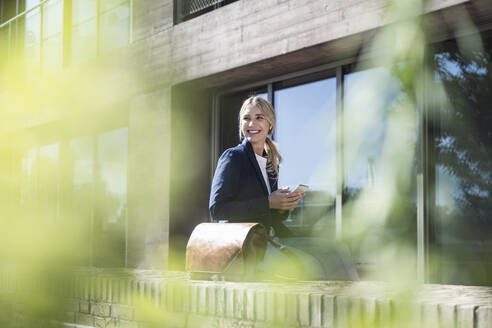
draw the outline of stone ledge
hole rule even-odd
[[[88,270],[75,272],[65,295],[66,300],[62,320],[88,326],[107,327],[150,327],[149,318],[157,322],[171,320],[176,327],[193,327],[192,323],[211,323],[218,327],[238,326],[251,327],[273,326],[292,327],[326,327],[361,326],[378,327],[402,319],[405,314],[422,326],[491,328],[492,318],[492,287],[436,285],[417,285],[404,289],[405,294],[399,294],[400,286],[393,286],[380,282],[317,281],[292,283],[204,281],[189,279],[185,273],[169,273],[157,271],[140,271]],[[0,291],[13,296],[11,289],[0,284]],[[16,276],[12,275],[7,281],[15,284]],[[12,307],[19,307],[23,302],[16,302]],[[23,309],[12,309],[16,313],[22,313]],[[17,285],[18,290],[22,290],[23,286]],[[141,311],[143,304],[146,311]]]

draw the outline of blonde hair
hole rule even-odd
[[[282,158],[279,152],[277,144],[272,140],[270,138],[273,134],[275,128],[276,122],[275,112],[272,104],[265,99],[259,96],[252,96],[245,100],[242,105],[241,109],[239,113],[239,132],[240,140],[243,140],[244,136],[241,127],[241,120],[247,108],[251,106],[256,106],[264,115],[267,120],[271,126],[270,130],[268,131],[268,135],[265,142],[264,149],[267,155],[267,172],[271,174],[278,178],[279,169],[279,165],[282,160]]]

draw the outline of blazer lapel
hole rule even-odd
[[[244,146],[249,159],[255,170],[257,176],[261,183],[263,190],[266,195],[268,195],[268,190],[266,185],[260,168],[251,144],[250,143],[247,139],[244,139],[243,144]]]

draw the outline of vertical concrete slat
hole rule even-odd
[[[313,327],[321,327],[322,323],[323,297],[323,295],[319,294],[312,294],[309,296],[310,302],[309,300],[310,308],[309,307],[310,315],[310,321],[309,325]]]
[[[455,328],[456,326],[456,305],[452,304],[440,304],[439,307],[440,323],[441,327],[446,328]]]
[[[286,314],[285,318],[289,324],[296,325],[298,325],[298,294],[296,293],[290,292],[292,293],[287,293],[285,297],[286,307]]]
[[[210,315],[215,316],[216,314],[216,286],[214,285],[210,285],[212,286],[207,286],[207,304],[208,302],[207,313]]]
[[[244,319],[245,317],[245,289],[241,288],[234,288],[234,317],[240,319]]]
[[[234,316],[234,294],[234,290],[233,289],[229,287],[230,288],[225,288],[226,300],[226,317],[231,318],[235,317]]]
[[[338,318],[335,316],[339,316],[336,313],[336,305],[337,297],[336,297],[332,295],[323,295],[322,300],[322,327],[329,328],[334,328],[336,323],[337,323]]]
[[[391,301],[387,299],[380,299],[376,301],[376,326],[379,327],[384,327],[391,326],[392,324],[393,310],[393,306]]]
[[[476,310],[476,321],[477,325],[476,328],[492,328],[492,305],[481,305],[483,306],[479,306]]]
[[[260,321],[266,321],[266,294],[264,290],[262,289],[257,289],[255,293],[255,320]]]
[[[266,320],[269,322],[274,322],[276,313],[275,311],[276,305],[275,293],[272,289],[267,289],[266,294]]]
[[[310,322],[310,295],[307,293],[300,293],[298,297],[299,315],[298,313],[299,320],[299,324],[302,326],[309,326]]]
[[[190,309],[192,313],[197,313],[198,311],[197,305],[198,303],[198,287],[196,284],[192,284],[191,287],[191,304]]]
[[[372,298],[366,298],[361,300],[361,310],[362,314],[363,326],[372,327],[376,326],[376,300]]]
[[[226,314],[226,300],[225,289],[223,286],[219,286],[216,290],[216,313],[218,317],[224,317]]]
[[[280,323],[285,323],[286,321],[286,295],[284,292],[278,291],[275,294],[275,322]]]
[[[457,308],[457,328],[474,328],[474,323],[476,305],[459,305]]]
[[[198,288],[198,313],[201,314],[207,314],[207,286],[201,285]]]
[[[246,298],[245,305],[246,311],[245,315],[247,320],[254,321],[255,319],[255,290],[251,288],[247,288],[246,291]]]
[[[423,327],[439,327],[440,322],[439,317],[439,308],[437,304],[433,303],[423,303],[422,306],[422,319]]]
[[[350,320],[351,302],[349,297],[344,295],[341,295],[336,297],[336,323],[338,328],[349,328],[350,324]]]

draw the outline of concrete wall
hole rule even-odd
[[[398,290],[384,283],[368,282],[299,282],[295,284],[267,283],[238,283],[189,280],[186,275],[159,271],[99,271],[76,272],[46,288],[25,290],[25,283],[45,287],[35,280],[24,281],[11,272],[0,271],[0,297],[0,324],[24,327],[25,320],[47,311],[48,315],[44,320],[55,319],[59,322],[72,323],[98,328],[127,327],[183,327],[195,328],[224,327],[298,327],[313,328],[328,327],[332,328],[365,327],[404,327],[490,328],[492,324],[492,288],[437,285],[417,285],[412,288]],[[61,304],[52,314],[48,304],[42,309],[30,308],[30,299],[35,304],[38,296],[48,301],[55,294]],[[15,298],[24,291],[32,292],[32,298]],[[46,323],[42,327],[55,327],[56,322]]]

